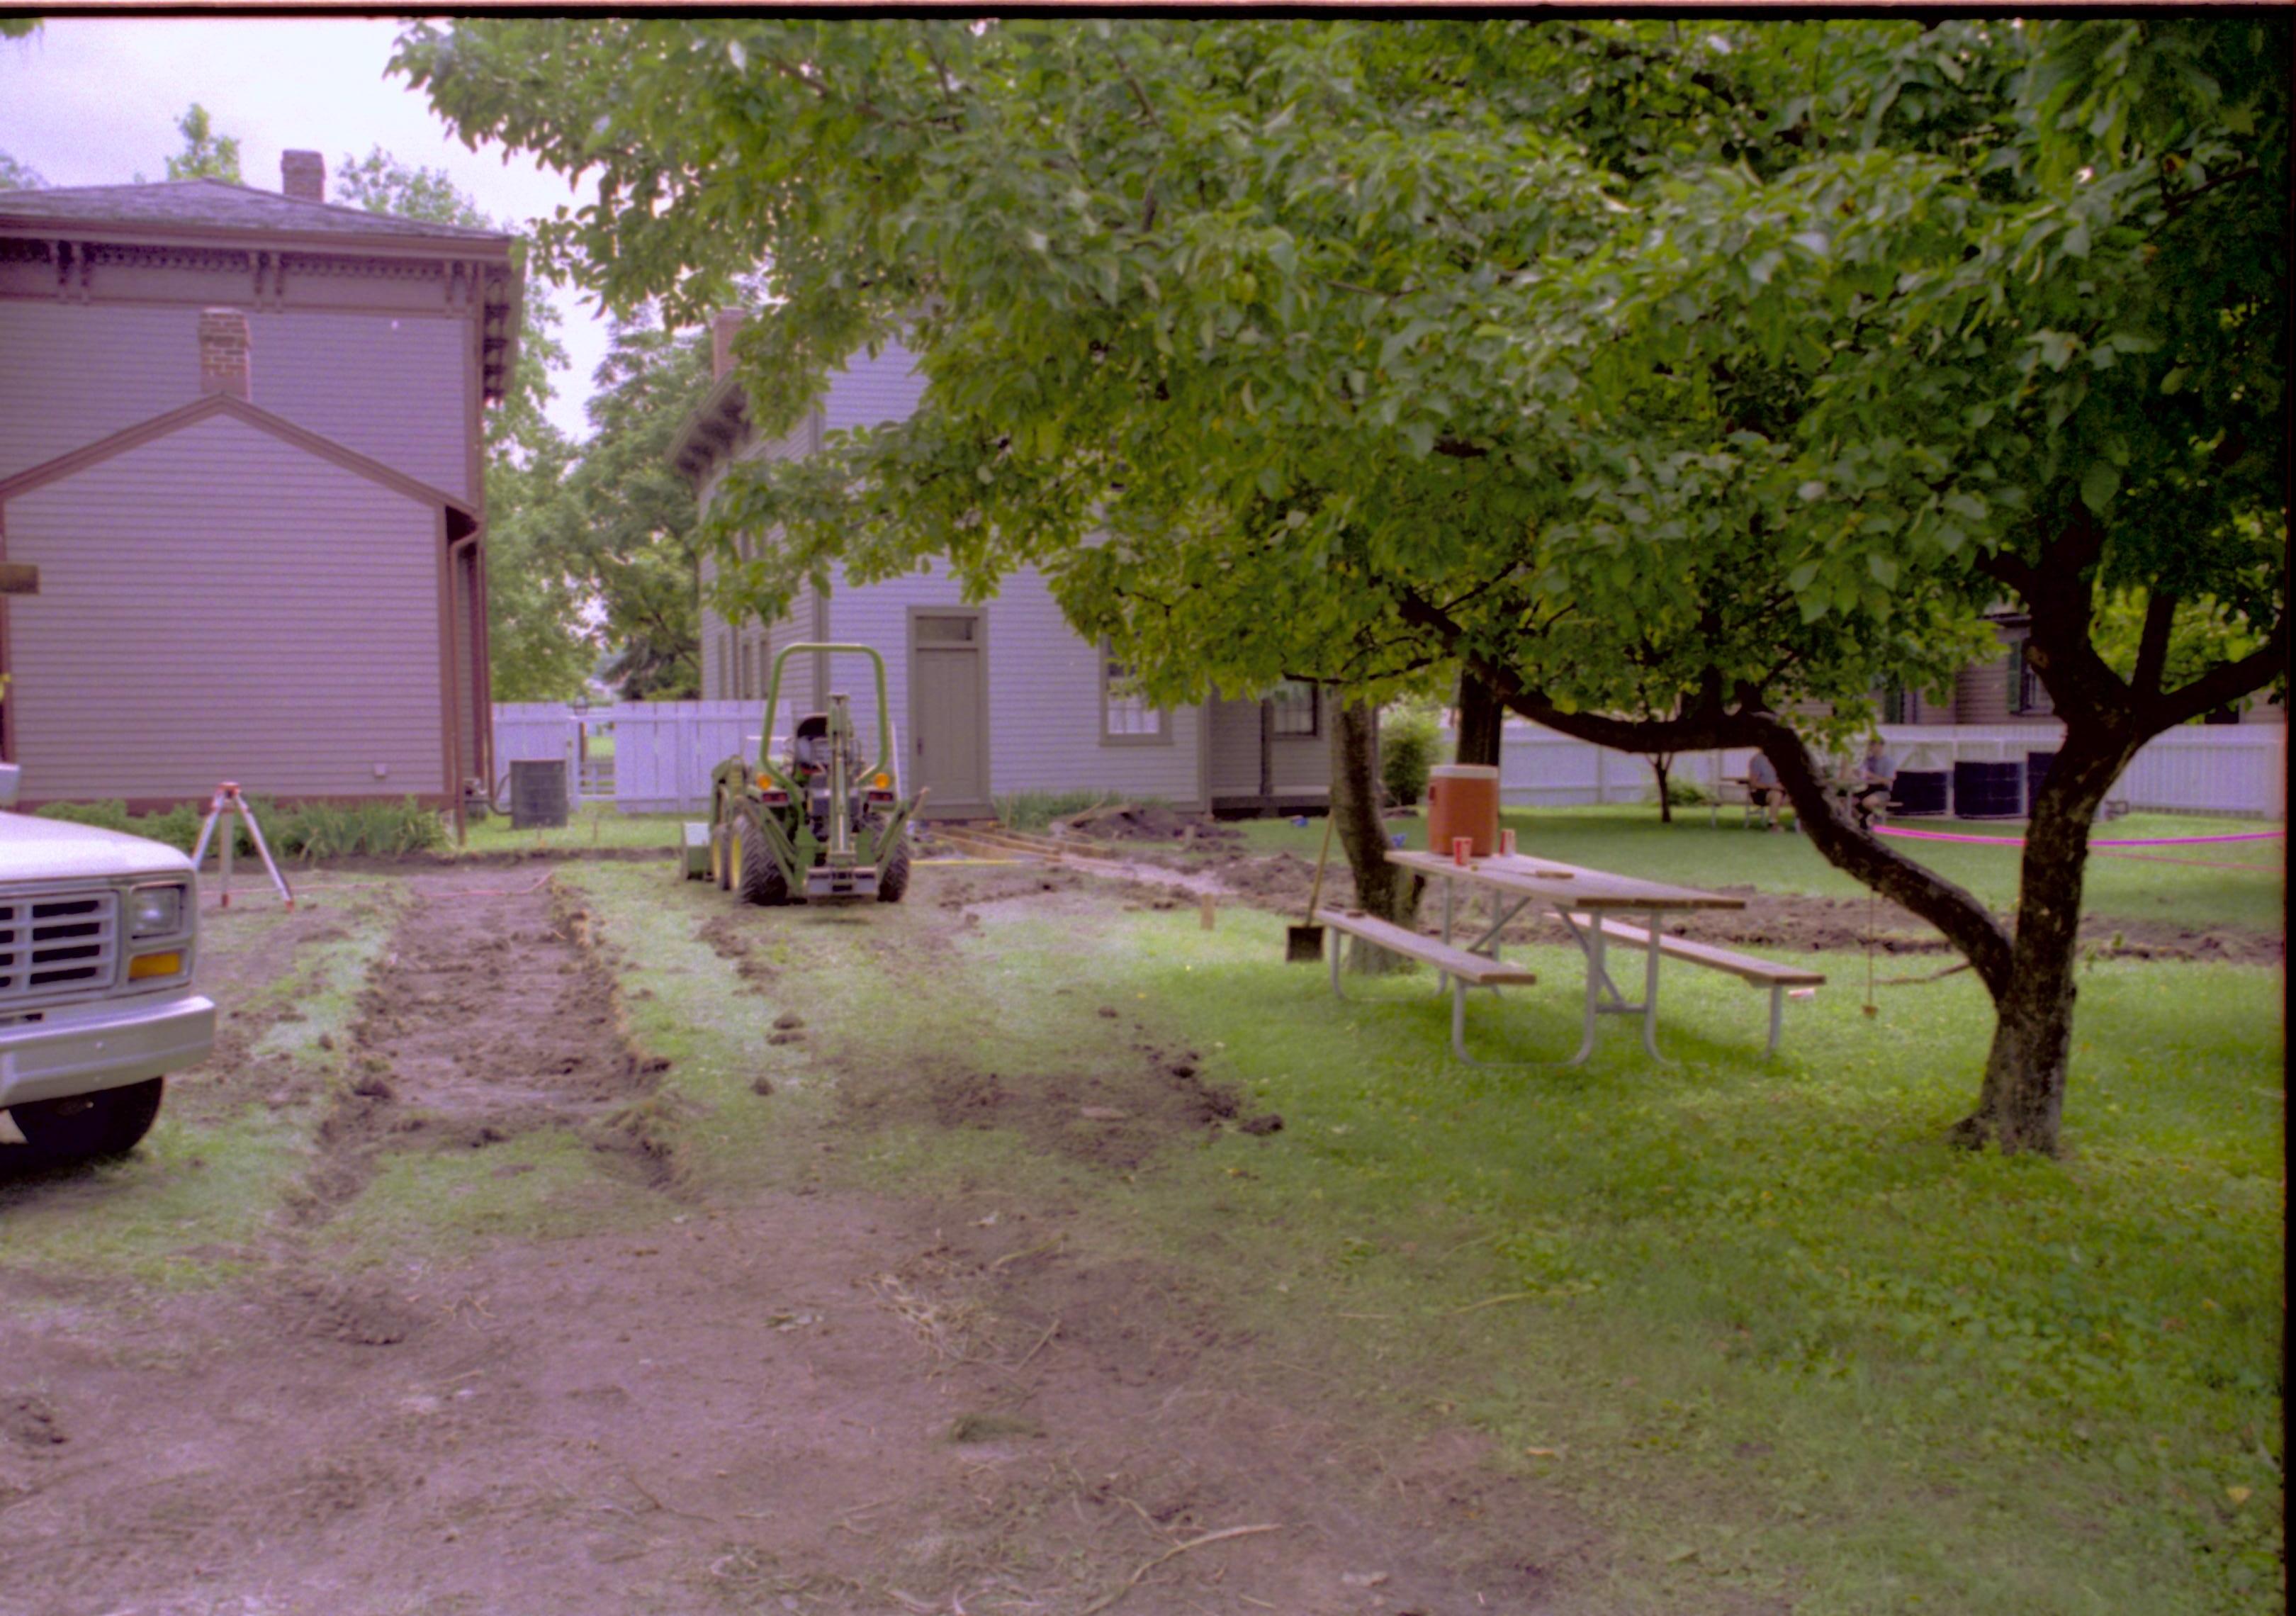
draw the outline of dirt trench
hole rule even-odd
[[[647,1104],[665,1065],[635,1048],[615,974],[595,948],[588,913],[549,876],[505,887],[447,880],[418,885],[357,1002],[358,1016],[347,1032],[343,1074],[316,1130],[319,1156],[289,1205],[298,1223],[322,1225],[364,1189],[388,1153],[398,1150],[484,1150],[539,1128],[570,1127],[652,1184],[667,1185],[673,1172],[661,1116]]]

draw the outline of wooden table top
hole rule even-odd
[[[1611,874],[1521,854],[1480,857],[1462,868],[1444,856],[1431,852],[1401,851],[1389,853],[1390,862],[1425,875],[1464,881],[1575,908],[1644,910],[1743,909],[1743,898]]]

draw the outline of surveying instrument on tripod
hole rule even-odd
[[[219,783],[191,857],[194,873],[199,869],[218,824],[226,815],[235,815],[243,822],[264,865],[288,909],[294,908],[294,898],[270,852],[255,815],[236,783],[228,781]],[[236,836],[232,829],[226,828],[218,843],[218,907],[229,907],[229,889]]]

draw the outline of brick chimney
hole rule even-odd
[[[747,311],[740,308],[726,308],[717,312],[712,320],[712,381],[724,379],[732,365],[732,346],[734,336],[747,318]]]
[[[312,202],[324,202],[326,173],[324,155],[315,151],[291,150],[283,152],[281,160],[282,193],[291,199]]]
[[[198,321],[201,396],[221,393],[251,402],[249,325],[246,315],[237,308],[213,308],[201,310]]]

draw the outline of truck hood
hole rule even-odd
[[[71,823],[0,811],[0,882],[109,878],[151,874],[190,873],[192,866],[189,857],[168,845],[141,837]]]

